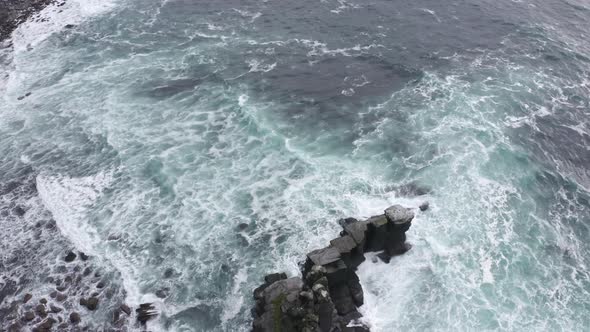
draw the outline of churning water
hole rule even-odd
[[[43,294],[63,275],[63,254],[72,249],[84,251],[108,285],[97,312],[83,315],[83,322],[100,330],[118,304],[154,301],[162,315],[148,324],[153,331],[248,331],[250,322],[251,292],[265,273],[284,270],[294,275],[306,251],[323,245],[338,233],[337,218],[370,216],[397,202],[414,208],[427,199],[432,209],[418,214],[408,235],[414,249],[388,264],[367,262],[358,271],[368,300],[361,310],[373,331],[466,331],[499,329],[514,331],[589,331],[590,325],[590,3],[583,0],[466,1],[306,0],[191,1],[185,0],[68,0],[64,7],[50,6],[41,13],[48,20],[26,23],[13,33],[12,46],[0,52],[0,173],[1,281],[15,290],[1,306],[27,292]],[[407,188],[429,188],[427,195],[417,196]],[[82,311],[74,301],[66,305]]]

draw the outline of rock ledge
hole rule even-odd
[[[414,215],[413,211],[397,204],[386,209],[383,214],[361,221],[351,218],[343,219],[338,222],[343,228],[339,237],[332,240],[329,246],[309,252],[302,266],[302,277],[287,278],[287,274],[279,273],[267,275],[263,284],[254,290],[255,307],[252,312],[254,318],[252,332],[369,332],[368,328],[359,321],[362,316],[357,310],[364,302],[363,291],[356,273],[357,267],[365,260],[364,253],[383,251],[378,256],[387,263],[392,256],[403,254],[410,249],[405,232],[410,228]]]

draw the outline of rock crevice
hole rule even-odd
[[[364,294],[356,270],[365,259],[365,252],[380,252],[378,257],[387,263],[394,256],[405,253],[411,248],[406,242],[406,232],[410,227],[415,214],[411,210],[396,204],[386,209],[383,214],[360,221],[353,218],[341,219],[339,223],[343,229],[338,237],[330,241],[328,246],[308,253],[302,267],[302,276],[289,278],[283,272],[267,275],[263,284],[254,290],[255,307],[252,312],[254,318],[252,331],[257,332],[366,332],[370,330],[358,320],[362,317],[357,308],[364,304]]]

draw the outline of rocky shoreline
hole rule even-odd
[[[368,332],[369,328],[360,321],[361,315],[357,309],[364,304],[363,290],[356,273],[357,267],[365,260],[364,253],[369,252],[381,252],[378,257],[388,263],[391,257],[405,253],[411,248],[406,242],[406,232],[410,227],[415,214],[411,210],[397,204],[386,209],[384,214],[375,216],[363,221],[352,218],[343,219],[338,222],[343,228],[339,237],[332,240],[327,247],[309,252],[302,266],[302,276],[288,278],[284,272],[267,275],[263,284],[254,290],[255,306],[252,310],[253,320],[252,332]],[[419,210],[425,210],[429,207],[423,204]]]
[[[60,6],[66,3],[62,1],[50,0],[0,0],[0,41],[9,38],[11,34],[18,26],[20,24],[52,3],[56,3]]]
[[[9,174],[0,176],[0,229],[7,231],[3,234],[14,245],[0,247],[2,254],[0,258],[0,331],[14,332],[25,331],[105,331],[122,332],[133,330],[133,326],[145,329],[147,321],[159,315],[155,306],[150,303],[144,303],[134,307],[125,302],[126,295],[119,273],[99,263],[98,258],[78,250],[66,239],[62,236],[51,213],[41,204],[36,183],[37,173],[29,166],[11,162],[1,165],[0,170],[11,170]]]

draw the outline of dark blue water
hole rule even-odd
[[[418,214],[408,237],[414,249],[388,264],[367,262],[359,269],[367,300],[361,310],[373,331],[452,331],[491,330],[530,331],[582,331],[590,329],[590,244],[590,148],[590,5],[584,1],[259,1],[70,1],[65,7],[46,9],[47,22],[28,22],[13,34],[14,47],[2,50],[0,121],[0,183],[18,182],[19,189],[1,192],[2,252],[10,252],[0,265],[3,284],[18,285],[1,306],[29,291],[40,296],[56,287],[45,277],[64,278],[58,257],[71,248],[91,254],[90,265],[105,274],[111,292],[100,291],[101,307],[90,314],[73,300],[64,304],[65,309],[85,313],[83,323],[95,329],[104,328],[121,301],[133,305],[152,300],[162,313],[149,329],[168,331],[248,331],[250,324],[251,291],[266,273],[282,270],[294,275],[305,252],[323,245],[338,232],[338,217],[367,217],[397,202],[415,208],[427,199],[432,209]],[[409,184],[430,190],[421,197],[399,188]],[[55,227],[34,227],[53,218]],[[27,210],[23,217],[14,212],[16,204]],[[71,295],[89,291],[82,286]]]

